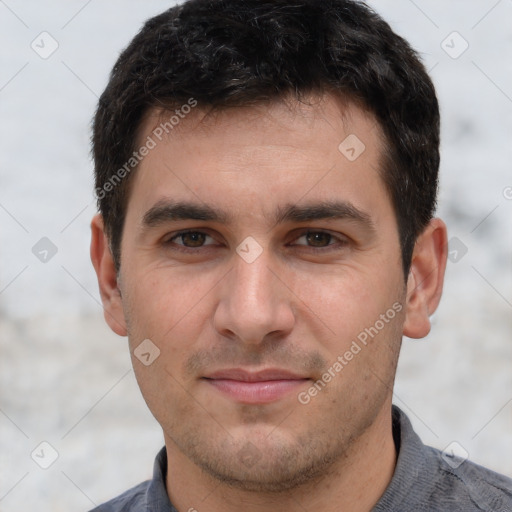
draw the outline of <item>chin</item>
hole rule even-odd
[[[256,445],[249,441],[242,442],[239,447],[232,443],[221,443],[221,448],[209,450],[196,444],[187,454],[190,459],[206,473],[217,481],[229,486],[240,490],[261,493],[281,493],[313,483],[322,478],[342,455],[333,445],[323,445],[317,440],[313,440],[310,436],[308,444],[298,439],[295,443],[282,443],[272,446],[267,436],[265,443]]]

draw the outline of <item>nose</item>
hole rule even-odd
[[[293,294],[280,275],[276,265],[272,267],[270,259],[265,251],[254,261],[250,263],[235,255],[234,267],[219,284],[220,299],[217,306],[214,317],[214,327],[221,336],[254,347],[268,340],[283,338],[292,331],[295,321],[295,315],[293,309]]]

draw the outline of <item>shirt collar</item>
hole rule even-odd
[[[383,495],[371,512],[386,512],[390,510],[398,510],[401,504],[402,508],[406,502],[412,499],[416,503],[426,502],[428,496],[420,496],[421,493],[428,494],[429,485],[418,485],[419,482],[430,483],[435,479],[437,464],[431,459],[432,455],[414,431],[410,421],[404,412],[400,410],[397,406],[393,405],[392,414],[392,428],[398,455],[394,473],[392,479]]]
[[[164,446],[158,454],[154,462],[153,477],[146,491],[145,504],[145,511],[150,512],[177,512],[170,502],[166,489],[167,457],[166,449]]]

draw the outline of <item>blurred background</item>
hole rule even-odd
[[[115,60],[146,19],[175,4],[169,1],[100,0],[0,0],[0,512],[34,510],[85,511],[151,476],[154,455],[164,443],[160,428],[145,406],[132,373],[126,339],[115,336],[104,323],[96,281],[89,258],[89,222],[95,211],[89,141],[91,117]],[[476,462],[512,477],[512,70],[509,63],[512,52],[511,0],[384,0],[368,2],[418,50],[436,85],[442,109],[442,157],[439,214],[449,225],[450,251],[443,301],[433,320],[432,333],[423,340],[404,340],[394,400],[409,416],[424,442],[443,449],[450,445]]]

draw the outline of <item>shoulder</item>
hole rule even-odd
[[[151,481],[149,480],[139,484],[136,486],[124,492],[115,498],[91,510],[90,512],[127,512],[144,510],[148,489]]]
[[[117,497],[99,506],[90,512],[141,512],[145,511],[162,512],[176,512],[169,500],[165,486],[165,476],[167,469],[167,459],[165,447],[163,447],[157,455],[154,462],[152,479],[141,483],[125,492]]]
[[[477,511],[492,511],[503,512],[512,510],[512,479],[470,461],[450,456],[440,450],[430,447],[425,447],[426,453],[436,469],[436,475],[432,483],[429,501],[434,506],[444,506],[452,500],[454,507],[450,510]]]
[[[512,479],[494,472],[471,461],[432,447],[424,445],[413,429],[408,417],[397,407],[393,405],[393,433],[398,454],[394,475],[388,487],[372,512],[439,512],[443,511],[458,512],[512,512]]]

